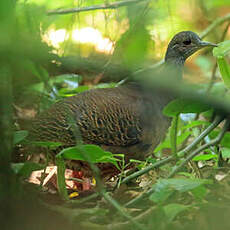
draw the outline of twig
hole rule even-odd
[[[230,20],[230,13],[222,17],[218,18],[211,24],[202,32],[200,34],[200,38],[204,39],[203,38],[205,37],[213,30],[218,26],[226,21]]]
[[[193,152],[186,157],[181,163],[181,164],[172,170],[173,171],[169,174],[168,178],[173,177],[176,173],[177,172],[190,160],[202,151],[210,147],[211,146],[217,145],[222,139],[225,133],[228,129],[230,124],[230,119],[226,120],[223,128],[217,137],[208,143],[205,144],[201,146]]]
[[[86,7],[78,8],[79,7],[75,8],[63,9],[51,10],[47,12],[47,15],[62,14],[78,13],[83,12],[97,10],[114,9],[116,9],[122,7],[147,1],[150,1],[148,0],[125,0],[127,1],[122,1],[110,3],[103,4]]]
[[[138,177],[147,173],[151,170],[153,170],[153,169],[161,166],[175,159],[175,157],[173,156],[171,156],[167,158],[159,161],[139,171],[134,173],[127,177],[123,180],[122,179],[121,184],[126,183]]]
[[[184,149],[177,154],[180,157],[184,156],[184,155],[189,153],[203,138],[209,134],[212,130],[218,126],[223,119],[223,117],[218,115],[210,125],[210,126],[203,131],[198,137],[193,140],[193,142]]]

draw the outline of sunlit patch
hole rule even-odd
[[[93,45],[98,52],[102,52],[105,53],[110,54],[113,52],[114,48],[114,43],[108,38],[103,37],[100,31],[91,27],[85,27],[85,28],[73,30],[71,39],[76,42],[78,43],[85,44],[89,44]],[[43,37],[44,41],[56,48],[60,48],[60,44],[69,38],[69,34],[65,29],[53,30],[55,29],[50,29]]]
[[[50,29],[46,35],[44,36],[44,40],[49,43],[56,48],[59,48],[60,47],[60,43],[64,42],[67,38],[68,40],[69,35],[65,29],[53,30],[55,29]]]
[[[99,30],[89,27],[84,27],[86,28],[79,29],[75,29],[72,34],[72,37],[74,41],[81,43],[88,43],[94,45],[95,49],[100,52],[108,53],[112,53],[114,49],[114,47],[113,43],[110,39],[106,38],[104,38]]]

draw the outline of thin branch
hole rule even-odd
[[[86,7],[76,8],[63,9],[51,10],[47,12],[47,15],[62,14],[78,13],[83,12],[97,10],[114,9],[115,9],[126,6],[143,2],[146,2],[150,0],[125,0],[127,1],[122,1],[110,3],[103,4]]]
[[[230,124],[230,119],[226,120],[223,128],[217,137],[211,141],[201,146],[193,152],[186,157],[181,163],[181,164],[172,170],[168,177],[169,178],[173,177],[184,165],[194,157],[200,153],[202,151],[212,146],[219,144],[219,143],[222,139],[224,135],[228,129]]]
[[[175,157],[173,156],[171,156],[167,158],[162,160],[158,161],[155,163],[139,171],[134,173],[129,176],[128,176],[123,180],[122,180],[121,184],[126,183],[138,177],[147,173],[152,170],[161,166],[175,159]]]
[[[184,156],[184,155],[189,153],[198,143],[200,143],[201,139],[202,141],[205,136],[206,136],[215,128],[221,123],[222,120],[223,122],[223,117],[221,116],[216,116],[215,120],[209,125],[211,126],[207,126],[209,127],[203,131],[195,140],[194,138],[194,141],[184,149],[177,154],[180,157]]]

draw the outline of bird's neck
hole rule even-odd
[[[167,75],[170,74],[173,79],[182,80],[183,71],[185,60],[185,58],[181,56],[169,56],[169,58],[166,54],[165,61],[165,68],[164,70]]]
[[[181,68],[183,68],[185,62],[185,58],[182,56],[169,56],[168,58],[167,54],[165,58],[165,63],[172,65],[174,65],[174,67]]]

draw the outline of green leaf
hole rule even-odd
[[[225,147],[221,149],[221,153],[223,158],[230,158],[230,148],[227,148]]]
[[[196,101],[189,100],[183,99],[178,99],[174,100],[164,107],[163,112],[164,115],[171,117],[173,117],[181,113],[200,113],[209,110],[210,108],[209,106],[200,102]]]
[[[12,162],[11,167],[16,174],[23,178],[28,178],[33,171],[38,170],[44,169],[44,166],[43,165],[31,162],[26,162],[24,163],[13,163]]]
[[[193,190],[198,187],[205,184],[211,184],[212,182],[211,180],[203,179],[160,179],[154,186],[155,190],[154,193],[150,196],[150,200],[155,201],[153,202],[161,203],[167,200],[168,198],[174,191],[185,192]]]
[[[77,94],[78,93],[80,93],[90,89],[90,87],[88,86],[80,86],[74,89],[62,88],[58,91],[59,96],[66,97],[73,96]]]
[[[189,208],[191,207],[189,206],[183,205],[181,204],[174,203],[166,205],[163,208],[164,211],[167,218],[169,222],[173,221],[178,214],[188,209]]]
[[[168,179],[167,181],[170,187],[171,187],[178,191],[183,192],[189,191],[194,189],[204,184],[211,184],[212,182],[211,180],[203,179]]]
[[[223,80],[225,84],[229,89],[230,87],[230,68],[228,64],[224,58],[224,56],[226,56],[229,51],[230,53],[230,40],[229,40],[218,44],[218,47],[215,47],[213,50],[213,55],[218,58],[217,59],[218,66]]]
[[[193,158],[193,161],[205,161],[210,160],[214,158],[216,159],[219,157],[215,154],[202,154],[204,155],[200,155]]]
[[[20,130],[22,131],[15,131],[13,137],[13,144],[15,145],[19,143],[23,140],[28,136],[28,131],[24,130]]]
[[[228,41],[224,41],[218,44],[218,47],[215,47],[213,50],[213,56],[217,57],[218,58],[224,58],[222,57],[226,56],[227,53],[230,52],[230,40],[226,40]]]
[[[174,190],[168,186],[168,185],[167,181],[162,179],[157,182],[158,183],[154,185],[155,190],[153,194],[150,195],[149,199],[157,203],[163,203],[165,201],[173,194]]]
[[[218,66],[223,80],[225,85],[226,85],[226,87],[230,88],[230,68],[228,64],[224,58],[222,57],[218,57],[217,60]]]
[[[118,167],[116,158],[115,158],[111,152],[104,151],[103,149],[96,145],[89,144],[87,145],[78,145],[74,147],[70,147],[62,150],[57,156],[58,157],[63,157],[64,159],[77,160],[88,161],[92,163],[111,163]]]

